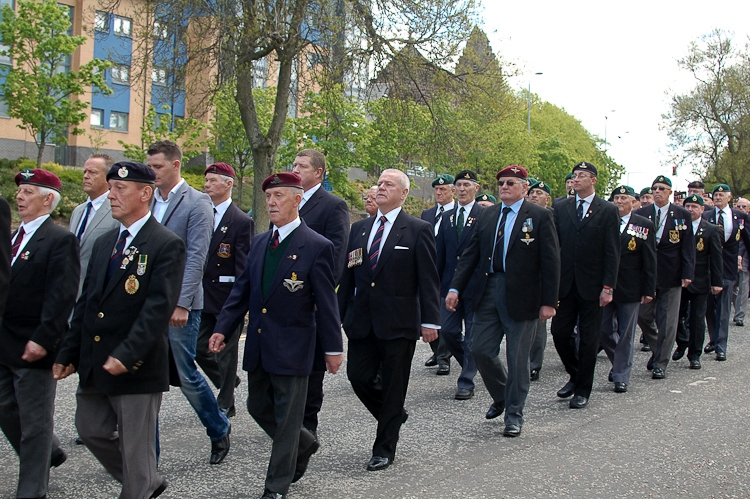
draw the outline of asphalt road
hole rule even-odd
[[[668,366],[666,380],[652,380],[645,367],[649,354],[637,351],[634,371],[627,394],[615,394],[606,379],[610,366],[604,354],[600,353],[594,389],[588,408],[574,411],[554,393],[568,380],[549,337],[541,380],[532,383],[521,437],[504,439],[502,417],[488,422],[483,416],[491,401],[478,376],[475,398],[467,401],[453,400],[458,365],[449,376],[435,376],[435,368],[422,367],[431,352],[426,344],[418,343],[407,400],[410,419],[403,427],[394,465],[382,472],[366,472],[376,423],[356,398],[343,372],[337,375],[327,375],[319,435],[321,449],[312,459],[306,476],[291,488],[288,498],[460,498],[633,497],[678,498],[750,497],[750,370],[750,328],[731,327],[727,362],[716,362],[711,355],[704,355],[702,371],[689,370],[686,358]],[[247,397],[244,382],[238,390],[238,414],[233,418],[232,447],[226,460],[218,466],[209,466],[210,443],[198,419],[178,389],[165,394],[161,412],[161,472],[170,482],[164,498],[260,498],[271,442],[240,405]],[[120,488],[84,447],[73,445],[76,376],[58,384],[55,429],[70,457],[65,464],[51,472],[49,498],[116,498]],[[0,499],[14,498],[18,460],[5,439],[0,437]]]

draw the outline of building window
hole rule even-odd
[[[96,11],[95,16],[95,30],[98,32],[102,32],[106,33],[109,32],[109,14],[106,12]]]
[[[0,65],[4,65],[11,66],[12,62],[11,57],[7,54],[8,46],[7,46],[0,44]],[[0,72],[5,72],[1,70],[0,70]]]
[[[92,108],[90,118],[90,124],[91,128],[103,128],[103,113],[104,113],[102,109],[98,109]]]
[[[113,130],[128,132],[128,113],[118,112],[110,112],[109,128]]]
[[[8,112],[8,106],[6,102],[4,100],[0,99],[0,117],[9,117]]]
[[[168,31],[167,24],[159,21],[154,21],[154,37],[161,40],[166,40],[168,37]]]
[[[162,68],[154,67],[152,70],[152,84],[160,86],[165,86],[167,78],[166,69]]]
[[[129,85],[130,79],[130,67],[128,66],[116,65],[111,68],[111,72],[112,82],[119,84]]]
[[[115,15],[113,24],[114,28],[114,32],[116,35],[130,37],[132,28],[132,23],[131,19]]]

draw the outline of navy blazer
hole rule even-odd
[[[0,364],[23,368],[51,368],[63,337],[68,329],[68,321],[77,296],[80,270],[78,241],[73,233],[55,223],[48,217],[33,234],[12,265],[6,306],[0,332]],[[34,341],[47,350],[46,356],[32,363],[21,360],[27,341]]]
[[[697,294],[706,294],[710,292],[710,286],[723,287],[722,269],[722,240],[718,226],[711,224],[704,219],[701,219],[697,232],[695,233],[696,249],[696,261],[694,277],[687,289],[689,292]]]
[[[690,212],[682,207],[669,203],[661,239],[657,244],[657,289],[667,289],[682,286],[682,279],[693,279],[695,266],[695,243]],[[655,221],[656,205],[649,205],[633,212],[638,215],[649,219],[654,225],[657,231]]]
[[[4,198],[0,197],[0,326],[1,326],[5,308],[9,286],[10,276],[10,257],[11,247],[10,243],[11,227],[11,215],[9,203]]]
[[[230,293],[235,281],[241,274],[244,269],[254,233],[254,221],[232,202],[224,214],[217,228],[213,233],[209,246],[205,272],[202,279],[204,298],[203,313],[218,315]]]
[[[111,255],[119,235],[119,227],[97,239],[93,247],[82,294],[76,305],[69,333],[66,337],[56,362],[63,365],[73,364],[79,374],[81,386],[91,386],[103,393],[117,394],[157,393],[169,390],[168,324],[179,297],[186,252],[184,242],[171,231],[160,224],[151,216],[134,238],[129,247],[139,251],[124,268],[117,268],[107,283],[105,281]],[[127,373],[115,377],[102,368],[109,355],[116,358],[128,369]]]
[[[361,249],[362,263],[354,263],[344,271],[338,294],[340,313],[348,338],[362,339],[368,336],[372,330],[378,339],[404,338],[417,341],[421,333],[421,324],[439,325],[441,320],[439,289],[440,284],[435,261],[436,255],[433,226],[408,214],[402,209],[396,217],[386,240],[382,241],[378,263],[374,273],[368,261],[368,240],[373,224],[379,217],[372,217],[355,222],[352,227],[347,248],[347,256]],[[353,308],[353,313],[346,314],[348,307]]]
[[[650,220],[635,214],[631,213],[629,221],[620,236],[620,262],[617,280],[617,287],[614,291],[613,300],[617,303],[627,303],[640,302],[642,296],[654,297],[656,285],[656,241],[654,227]]]
[[[309,228],[326,238],[334,244],[334,281],[338,285],[345,263],[345,248],[350,228],[350,221],[348,207],[344,201],[327,191],[321,185],[308,201],[299,209],[299,214]]]
[[[215,330],[228,338],[234,334],[248,311],[249,317],[243,364],[243,370],[254,371],[260,362],[265,371],[272,374],[296,376],[309,376],[312,368],[317,334],[323,352],[343,352],[343,348],[334,278],[334,260],[333,243],[309,228],[302,219],[300,226],[290,235],[291,239],[275,273],[268,296],[263,297],[262,284],[265,255],[272,233],[268,231],[254,237],[244,270],[234,286],[218,318]],[[318,320],[316,329],[316,308]]]
[[[606,201],[595,195],[579,227],[576,210],[577,206],[575,197],[562,200],[554,206],[554,219],[561,251],[561,266],[560,297],[566,297],[571,290],[574,281],[581,297],[586,300],[598,300],[604,285],[616,289],[620,254],[620,236],[619,232],[620,220],[618,208]]]
[[[731,209],[732,215],[732,231],[728,240],[724,241],[724,234],[720,231],[720,239],[722,246],[723,270],[723,279],[726,280],[736,281],[738,274],[738,264],[739,246],[740,240],[745,241],[746,247],[750,242],[747,214],[735,209]],[[716,208],[709,208],[703,214],[703,219],[713,224],[717,225],[717,212]]]
[[[510,290],[506,295],[506,307],[511,318],[518,321],[526,321],[538,319],[541,306],[557,307],[560,278],[560,250],[551,211],[525,200],[520,208],[510,233],[508,247],[505,259],[506,289]],[[458,290],[460,299],[464,299],[464,292],[474,273],[474,269],[478,268],[479,272],[472,303],[473,309],[477,310],[481,301],[491,269],[497,226],[500,218],[502,205],[498,204],[481,211],[471,239],[458,264],[450,287]]]
[[[456,207],[445,214],[441,222],[441,226],[436,240],[437,260],[437,267],[441,282],[440,296],[445,297],[449,290],[457,265],[473,234],[476,229],[479,215],[484,208],[475,202],[470,212],[466,214],[465,224],[459,241],[457,233],[458,214],[460,207],[456,202]],[[478,269],[462,294],[462,299],[471,300],[472,294],[479,270]]]

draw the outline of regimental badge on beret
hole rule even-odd
[[[718,186],[716,189],[716,191],[721,192],[725,191],[723,190],[725,189],[721,186]]]
[[[665,181],[665,180],[664,176],[660,176],[657,178],[657,182],[664,183]]]
[[[483,201],[487,201],[489,199],[487,195],[485,194],[483,195],[482,195],[480,199]]]
[[[520,170],[518,168],[514,167],[512,167],[511,170],[512,171],[517,174]]]
[[[471,176],[469,172],[466,172],[464,176],[464,178],[469,179],[471,179]]]
[[[544,188],[544,186],[545,186],[543,182],[539,182],[539,187]]]
[[[581,169],[587,169],[588,167],[586,163],[580,163],[577,167]]]
[[[127,177],[129,173],[127,168],[124,166],[118,170],[118,176],[121,178],[125,178]]]
[[[442,177],[438,179],[438,184],[442,185],[445,184],[445,181]]]
[[[271,181],[270,182],[271,185],[277,185],[282,183],[282,180],[277,176],[279,175],[274,175]]]
[[[34,174],[30,169],[27,169],[20,172],[20,174],[25,180],[27,180],[34,176]]]

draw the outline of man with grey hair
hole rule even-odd
[[[735,312],[733,319],[735,324],[740,327],[744,326],[744,319],[747,307],[748,299],[748,282],[750,274],[748,265],[750,262],[750,253],[743,241],[740,241],[739,255],[740,261],[738,267],[739,272],[733,288]],[[736,205],[736,209],[746,214],[750,213],[750,200],[743,198],[738,198]]]
[[[20,171],[15,178],[18,189],[16,198],[21,224],[11,239],[11,273],[7,302],[0,331],[0,427],[19,457],[20,465],[17,490],[17,498],[43,497],[47,494],[50,466],[57,467],[65,461],[66,456],[53,432],[53,420],[56,383],[52,375],[52,365],[68,326],[68,321],[76,299],[80,269],[77,240],[74,234],[54,223],[50,216],[60,201],[61,181],[53,173],[39,169]]]
[[[351,228],[346,255],[347,264],[341,279],[338,297],[343,327],[349,339],[347,374],[356,395],[377,421],[377,430],[371,458],[367,466],[368,471],[384,470],[393,463],[401,426],[409,417],[404,408],[411,364],[419,334],[425,342],[436,340],[440,326],[439,293],[440,284],[436,264],[436,250],[432,224],[409,215],[401,209],[409,190],[409,179],[402,171],[387,168],[379,178],[376,200],[379,208],[375,216],[354,223]],[[377,386],[372,383],[382,364],[382,384]],[[346,314],[350,306],[354,313]]]

